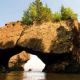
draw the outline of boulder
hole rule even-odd
[[[9,61],[8,65],[10,69],[14,69],[14,70],[23,68],[23,66],[30,58],[30,54],[25,52],[26,51],[22,51],[22,52],[11,57]]]

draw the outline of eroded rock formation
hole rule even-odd
[[[41,51],[45,53],[50,53],[50,49],[52,45],[52,44],[57,38],[57,33],[58,35],[57,29],[61,27],[59,26],[63,26],[63,30],[69,31],[69,25],[68,27],[65,21],[60,22],[62,23],[58,22],[56,24],[56,22],[54,23],[50,22],[44,23],[40,25],[33,24],[32,26],[26,26],[26,28],[24,24],[23,26],[20,22],[14,23],[16,22],[12,23],[5,24],[8,25],[1,28],[0,29],[0,49],[5,49],[13,47],[16,45],[23,46],[21,47],[26,47],[30,49],[33,49],[35,51]],[[64,52],[63,50],[62,48],[62,52]],[[64,48],[67,46],[62,47]],[[43,49],[40,48],[42,47]],[[53,51],[53,46],[52,49]],[[33,43],[33,47],[32,45]],[[59,51],[61,51],[60,49]]]
[[[54,63],[60,64],[60,65],[64,63],[64,67],[66,64],[66,66],[77,60],[73,58],[77,58],[79,60],[77,57],[74,57],[73,52],[74,52],[73,50],[75,46],[76,41],[74,41],[75,37],[73,37],[73,33],[75,33],[75,35],[80,36],[76,34],[76,30],[77,32],[78,30],[77,28],[79,27],[78,22],[62,21],[59,22],[53,22],[55,23],[51,22],[43,23],[40,25],[34,24],[30,26],[24,25],[20,22],[14,22],[6,24],[4,27],[0,28],[0,64],[6,67],[8,67],[8,62],[11,56],[12,56],[19,53],[24,50],[25,51],[30,53],[33,54],[37,55],[46,65],[50,65],[54,64],[57,65]],[[75,38],[78,40],[79,40],[79,38]],[[70,28],[73,27],[73,29]],[[76,53],[75,55],[77,55]],[[5,58],[5,62],[4,60]],[[79,51],[79,48],[78,49]]]
[[[14,70],[18,69],[19,70],[24,70],[23,65],[24,67],[24,65],[30,58],[30,54],[25,52],[26,51],[22,51],[21,53],[15,55],[10,58],[8,66],[9,66],[10,70]],[[23,69],[21,69],[21,68],[22,68]]]

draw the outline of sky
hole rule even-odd
[[[23,14],[24,10],[25,10],[29,7],[30,3],[34,1],[35,0],[0,0],[0,26],[2,26],[6,23],[12,21],[22,20],[21,19],[21,18]],[[58,11],[59,11],[62,4],[66,7],[71,7],[73,10],[74,11],[78,14],[78,18],[80,21],[80,8],[79,10],[80,6],[80,0],[42,0],[42,1],[45,5],[47,2],[47,4],[51,9],[53,12]]]
[[[14,21],[21,20],[22,15],[23,17],[23,12],[29,7],[30,3],[34,1],[35,0],[0,0],[0,26],[3,26],[5,23]],[[80,21],[80,8],[79,10],[80,6],[80,0],[42,0],[42,1],[45,5],[47,2],[48,7],[50,7],[53,12],[61,10],[60,9],[61,5],[64,5],[66,7],[71,7],[75,13],[76,12],[78,14],[78,18]],[[27,62],[24,67],[26,71],[27,70],[30,68],[34,70],[35,70],[35,65],[37,69],[38,67],[41,71],[45,65],[43,64],[39,58],[33,55],[31,55],[31,58],[29,62],[28,60],[28,64]]]

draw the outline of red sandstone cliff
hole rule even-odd
[[[50,22],[44,23],[40,25],[33,24],[32,26],[26,26],[22,24],[19,22],[13,22],[6,24],[1,28],[0,29],[0,48],[2,49],[14,47],[15,45],[19,45],[25,47],[27,47],[34,50],[35,51],[40,51],[48,53],[50,53],[50,51],[55,52],[65,52],[65,51],[70,49],[72,47],[71,45],[67,45],[66,47],[66,42],[64,46],[65,47],[61,47],[61,44],[57,44],[57,48],[56,46],[53,46],[53,44],[56,40],[57,41],[57,39],[59,40],[58,36],[58,34],[59,36],[63,36],[61,37],[63,38],[67,38],[65,37],[69,35],[65,34],[64,33],[64,32],[63,33],[59,35],[59,33],[61,30],[60,27],[61,27],[63,31],[69,31],[70,30],[70,26],[68,24],[67,26],[67,21],[62,21],[60,22]],[[68,44],[71,43],[70,40]],[[59,43],[59,41],[58,42],[55,43]]]

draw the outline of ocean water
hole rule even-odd
[[[0,80],[80,80],[80,75],[78,74],[60,74],[50,73],[36,72],[10,72],[8,73],[0,73]]]

